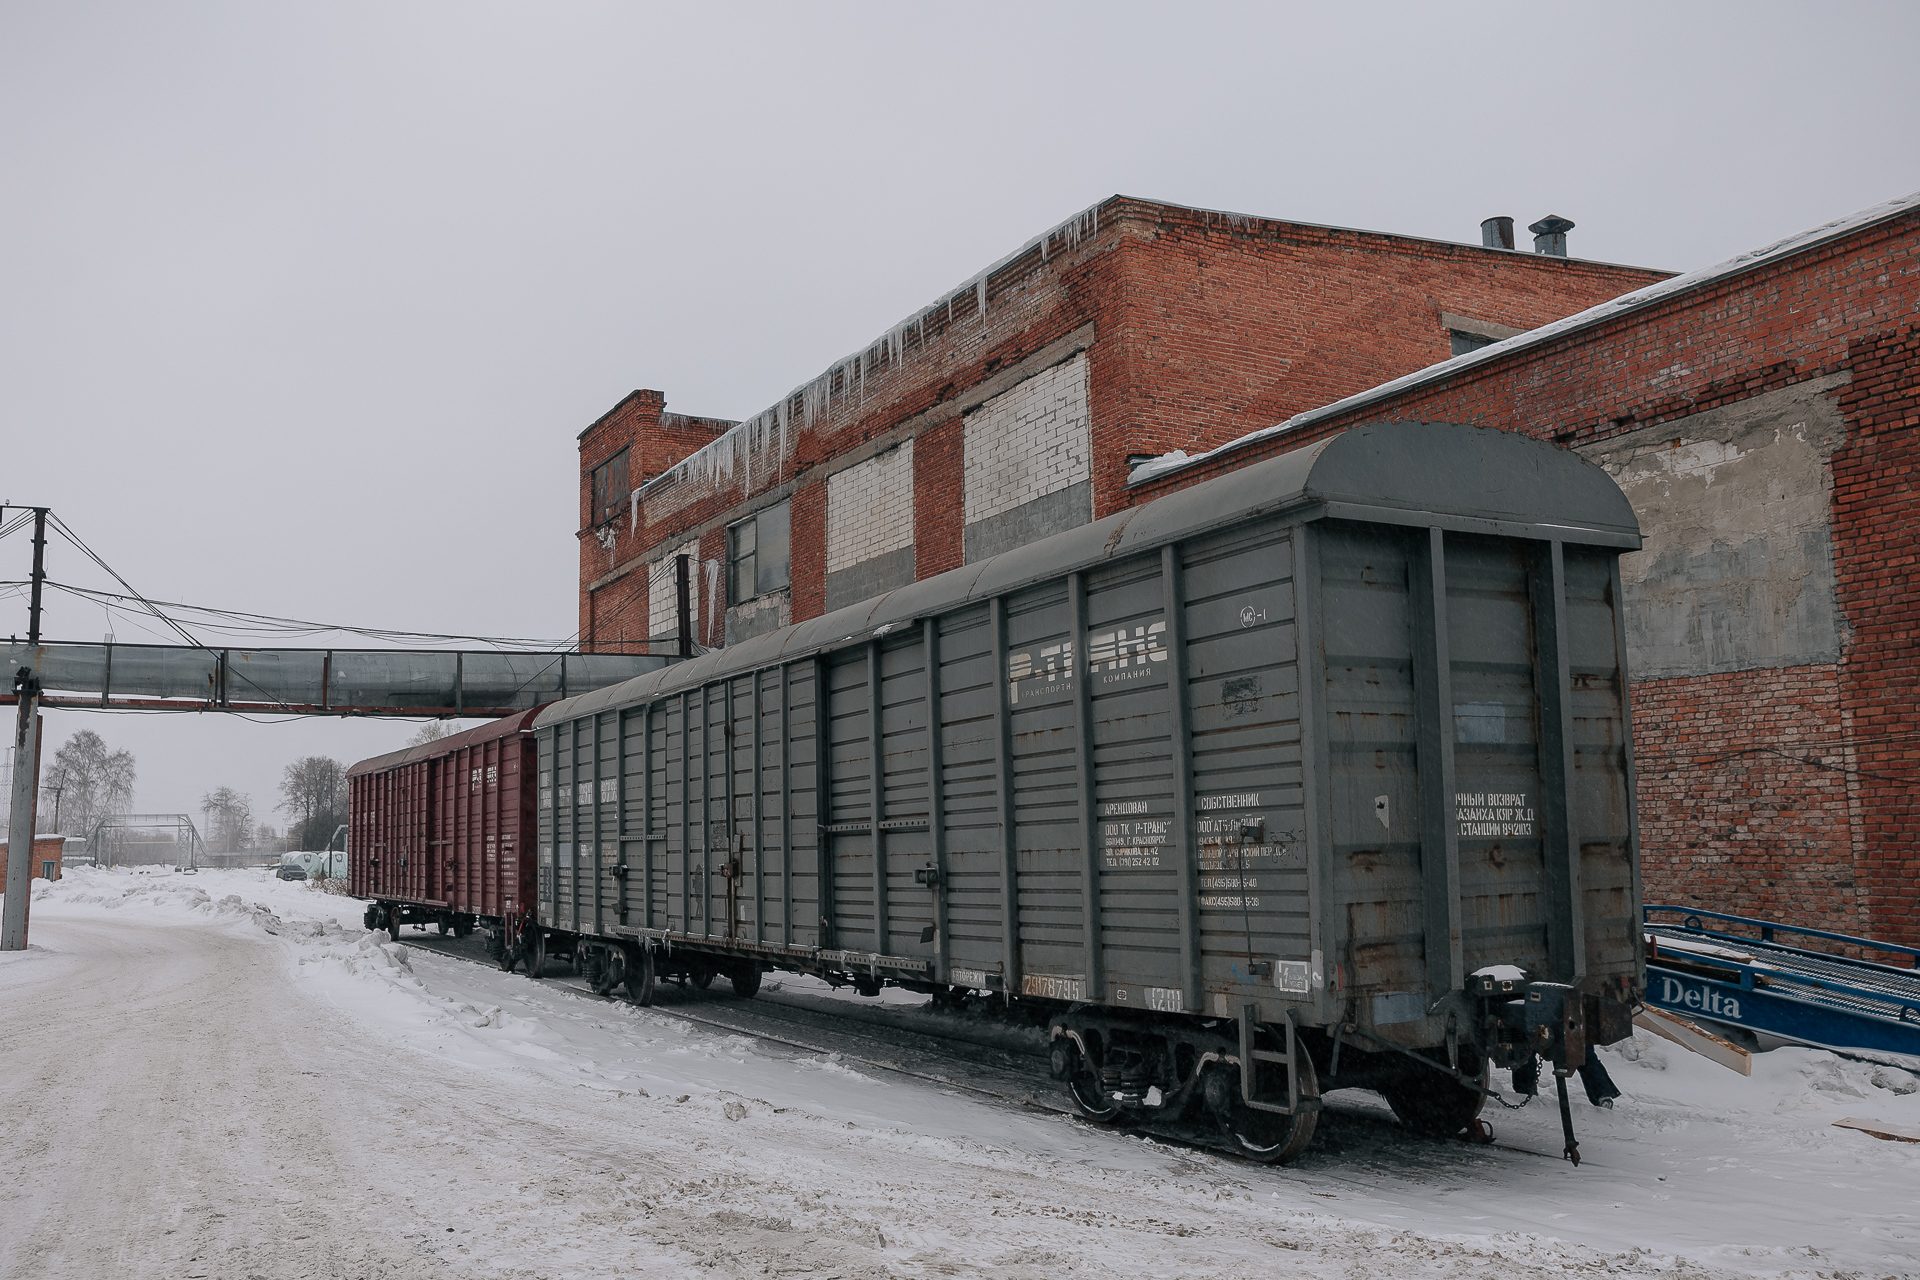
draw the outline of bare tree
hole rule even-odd
[[[89,834],[100,818],[131,811],[136,771],[134,756],[127,750],[110,751],[97,733],[85,729],[77,731],[56,751],[46,781],[47,789],[58,789],[61,825],[78,834]]]
[[[304,850],[320,850],[347,814],[347,792],[344,766],[338,761],[326,756],[308,756],[287,765],[279,788],[282,799],[276,808],[288,814],[294,846]]]
[[[250,796],[223,786],[203,796],[202,807],[208,818],[209,829],[205,834],[211,853],[230,853],[243,851],[250,845],[253,827]]]
[[[422,724],[414,735],[410,737],[405,745],[411,747],[427,745],[449,736],[454,732],[439,721],[429,721]]]

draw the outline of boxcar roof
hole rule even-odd
[[[1532,537],[1631,550],[1640,547],[1638,522],[1623,492],[1599,466],[1568,450],[1514,432],[1449,423],[1398,422],[1363,425],[1093,522],[798,624],[600,690],[548,705],[533,721],[536,728],[611,707],[647,702],[724,676],[826,651],[1042,581],[1158,548],[1247,520],[1286,513],[1308,518],[1336,517]]]
[[[544,707],[536,707],[520,713],[421,745],[362,760],[346,770],[348,778],[383,771],[405,764],[449,754],[461,748],[514,734],[532,728],[534,719]]]

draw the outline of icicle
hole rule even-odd
[[[1048,244],[1053,232],[1050,231],[1043,234],[1039,239],[1039,249],[1043,264],[1048,261]]]
[[[718,559],[701,561],[701,566],[706,576],[708,601],[707,614],[707,639],[713,639],[712,626],[715,619],[720,617],[718,606],[718,591],[722,564]],[[720,638],[724,647],[724,629]]]
[[[947,319],[950,327],[953,322],[953,299],[951,295],[946,301]]]
[[[637,522],[641,496],[639,488],[634,488],[630,494],[630,533],[637,532]]]
[[[977,311],[980,318],[984,321],[987,307],[987,278],[984,274],[977,279],[976,288]]]
[[[784,411],[784,404],[779,424],[779,441],[776,467],[777,483],[784,480],[784,463],[787,457],[789,425],[789,413]],[[803,394],[803,412],[809,421],[812,413],[808,412],[806,398]]]

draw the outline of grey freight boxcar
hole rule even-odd
[[[874,992],[885,982],[941,996],[964,990],[1059,1002],[1053,1068],[1086,1116],[1111,1122],[1205,1105],[1250,1155],[1285,1160],[1306,1145],[1322,1088],[1375,1087],[1412,1126],[1453,1132],[1478,1113],[1487,1067],[1550,1058],[1564,1078],[1591,1045],[1622,1038],[1641,985],[1637,856],[1617,555],[1640,544],[1633,511],[1609,477],[1576,455],[1510,432],[1409,422],[1363,427],[865,603],[550,708],[539,716],[539,942],[584,957],[603,990],[622,983],[644,1001],[657,973],[728,978],[749,995],[768,966],[812,972]]]

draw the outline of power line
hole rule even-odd
[[[326,623],[177,602],[158,601],[48,580],[45,586],[105,607],[149,604],[203,616],[213,621],[197,620],[193,624],[203,630],[238,635],[289,635],[300,636],[337,633],[396,643],[449,642],[469,642],[512,651],[539,652],[561,652],[577,637],[577,633],[565,640],[409,631],[350,624]],[[0,581],[0,588],[18,588],[24,584],[13,580]]]

